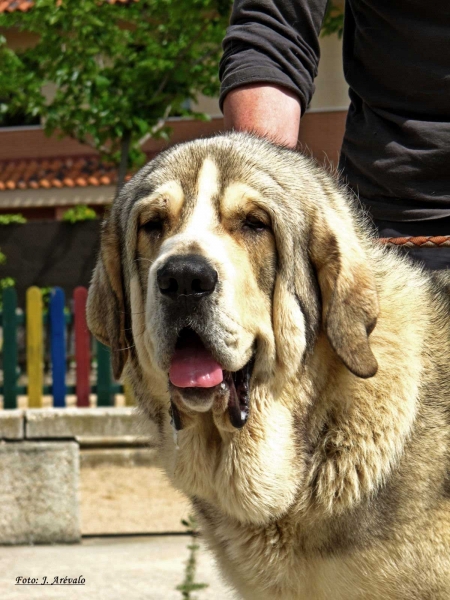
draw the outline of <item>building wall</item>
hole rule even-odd
[[[333,35],[320,38],[320,43],[321,57],[318,70],[318,75],[315,80],[315,92],[308,111],[328,111],[347,110],[349,104],[348,91],[348,87],[343,74],[342,57],[342,42],[337,35]],[[220,116],[221,114],[217,98],[209,98],[204,96],[200,96],[197,103],[192,104],[194,109],[208,114],[212,116]]]
[[[318,75],[315,81],[316,90],[309,108],[311,110],[333,111],[340,110],[347,110],[349,105],[348,86],[345,80],[343,72],[342,55],[342,41],[336,35],[320,38],[321,59],[319,64]]]
[[[8,47],[14,50],[19,50],[28,48],[34,46],[37,42],[39,38],[36,34],[25,32],[20,31],[14,28],[7,28],[0,27],[0,35],[4,36],[6,39]]]
[[[335,36],[328,36],[320,39],[321,51],[321,58],[318,75],[315,82],[316,91],[308,111],[303,116],[301,121],[299,145],[301,150],[311,155],[326,166],[336,167],[344,132],[348,103],[348,88],[343,76],[342,61],[342,42]],[[111,190],[90,186],[84,189],[20,190],[0,192],[0,212],[21,211],[31,219],[41,215],[43,219],[51,215],[56,219],[63,213],[62,208],[78,203],[81,194],[88,205],[95,206],[97,210],[112,198]],[[0,160],[42,159],[47,157],[68,156],[91,156],[96,154],[92,148],[69,138],[60,139],[56,136],[47,139],[39,125],[30,127],[0,128]],[[217,99],[201,97],[195,108],[210,115],[212,120],[205,122],[182,118],[169,119],[169,123],[172,129],[170,144],[162,140],[148,140],[143,149],[151,156],[172,144],[210,135],[225,130]],[[13,49],[34,44],[33,36],[15,31],[0,32],[7,35],[8,42]]]

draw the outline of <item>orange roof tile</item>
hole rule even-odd
[[[7,12],[11,12],[20,10],[25,12],[35,3],[31,0],[6,0],[0,3],[0,13]]]
[[[38,159],[0,161],[0,192],[4,190],[50,188],[97,186],[102,185],[113,185],[117,179],[117,168],[112,165],[105,163],[96,155],[89,156],[65,157]]]
[[[116,166],[103,162],[98,155],[89,155],[81,156],[62,156],[38,159],[34,158],[10,160],[0,160],[0,192],[14,190],[62,188],[67,187],[93,187],[114,185],[117,181],[118,170]],[[155,156],[158,152],[151,152],[146,154],[149,160]],[[126,182],[132,177],[133,172],[129,172],[125,178]]]
[[[0,13],[17,11],[19,10],[25,12],[29,10],[33,6],[34,2],[33,0],[0,0]],[[133,2],[140,1],[138,0],[105,0],[111,4],[127,4]]]

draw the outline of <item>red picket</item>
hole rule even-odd
[[[75,334],[76,379],[76,384],[77,406],[84,407],[89,407],[90,379],[90,336],[87,325],[86,316],[87,289],[83,287],[77,287],[74,291],[74,312]]]

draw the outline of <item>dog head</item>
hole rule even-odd
[[[307,158],[249,135],[231,134],[175,146],[144,167],[123,189],[103,227],[101,252],[89,292],[88,321],[93,335],[112,348],[114,373],[118,378],[133,347],[133,358],[148,375],[157,396],[169,392],[177,413],[223,412],[231,429],[241,427],[247,419],[252,386],[259,382],[285,382],[294,378],[314,349],[318,335],[323,330],[334,352],[354,375],[365,378],[375,375],[377,365],[368,340],[377,318],[377,293],[348,204],[331,180]]]

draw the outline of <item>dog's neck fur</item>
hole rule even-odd
[[[319,333],[313,353],[307,358],[294,379],[287,381],[276,396],[264,382],[253,387],[250,419],[242,430],[231,432],[218,428],[211,414],[183,415],[184,429],[178,433],[176,445],[169,415],[169,397],[166,391],[148,380],[135,359],[130,366],[138,374],[139,388],[135,390],[141,406],[158,423],[160,435],[159,442],[162,466],[174,484],[191,498],[209,542],[219,556],[222,565],[233,564],[226,572],[235,572],[235,585],[244,593],[246,589],[245,577],[238,569],[252,554],[251,546],[266,549],[255,553],[250,571],[260,573],[262,588],[272,589],[269,598],[300,598],[296,591],[289,592],[275,577],[298,569],[299,552],[309,566],[336,544],[351,544],[351,528],[345,525],[350,517],[354,520],[360,506],[373,502],[389,481],[390,472],[398,468],[420,407],[418,384],[423,367],[431,368],[427,354],[418,342],[428,327],[428,321],[410,323],[396,320],[391,314],[402,314],[396,305],[409,295],[409,305],[430,305],[430,319],[433,311],[425,278],[417,271],[416,281],[402,281],[402,270],[394,259],[392,265],[384,265],[376,275],[380,283],[380,315],[377,326],[371,336],[371,345],[379,364],[379,373],[389,372],[389,377],[361,379],[351,374],[333,351],[324,333]],[[397,281],[388,276],[381,286],[386,268],[398,268]],[[235,557],[229,557],[224,549],[232,538]],[[273,560],[283,561],[284,568],[270,569]],[[148,389],[153,389],[157,397],[148,402]],[[245,598],[264,598],[249,591]],[[322,364],[330,365],[324,380]],[[316,597],[311,590],[301,597]],[[335,532],[336,539],[330,539],[330,530]],[[405,364],[410,374],[405,376]]]
[[[160,444],[164,468],[176,486],[192,498],[198,498],[214,506],[230,517],[244,523],[263,525],[285,515],[288,510],[300,510],[309,516],[335,515],[355,506],[362,500],[369,497],[386,480],[399,458],[415,417],[418,391],[415,383],[423,366],[423,355],[414,342],[419,333],[398,323],[399,332],[384,331],[384,312],[396,310],[390,293],[388,302],[381,298],[381,312],[379,322],[371,337],[371,345],[378,359],[380,370],[389,369],[389,379],[383,378],[382,389],[378,384],[378,378],[363,380],[351,374],[332,350],[324,333],[319,334],[313,353],[300,368],[295,379],[287,382],[277,395],[264,382],[253,387],[250,420],[242,430],[231,432],[218,427],[211,413],[183,416],[184,429],[178,433],[178,447],[174,444],[173,431],[168,412],[169,396],[161,391],[155,405],[164,406],[157,417],[161,432]],[[414,376],[404,377],[404,359],[396,361],[396,353],[409,354],[408,364]],[[424,294],[423,285],[405,290],[400,283],[395,293]],[[302,470],[297,467],[299,453],[304,457]],[[143,385],[143,389],[155,389],[154,381]],[[365,459],[363,464],[356,463],[362,449]],[[323,381],[323,364],[329,365],[327,376]],[[134,361],[134,370],[141,370]]]

